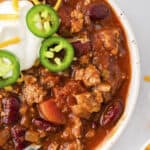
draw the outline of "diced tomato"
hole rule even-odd
[[[39,110],[42,115],[43,115],[44,119],[53,123],[60,124],[65,124],[65,117],[64,115],[56,105],[54,101],[52,100],[54,99],[50,99],[48,100],[43,102],[39,104]]]

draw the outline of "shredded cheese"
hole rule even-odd
[[[39,58],[38,60],[37,58],[34,64],[35,67],[39,66],[40,62]]]
[[[56,5],[55,3],[54,9],[57,11],[59,8],[62,2],[62,0],[57,0]]]
[[[24,75],[21,73],[20,77],[17,81],[17,83],[20,83],[24,81]]]
[[[39,0],[30,0],[36,5],[40,4]]]
[[[16,20],[20,17],[19,16],[18,14],[0,14],[0,20]]]
[[[22,40],[18,37],[13,37],[15,38],[9,39],[0,43],[0,48],[2,48],[7,47],[7,46],[16,44],[20,42]]]
[[[14,9],[17,11],[19,10],[19,0],[12,0],[12,4]]]
[[[145,149],[146,150],[150,150],[150,145],[149,143]]]
[[[150,82],[150,76],[145,76],[144,79],[146,82]]]
[[[9,92],[13,91],[13,90],[12,86],[7,86],[3,88],[5,89],[5,90]]]

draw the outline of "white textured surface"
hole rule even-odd
[[[150,74],[150,1],[148,0],[116,0],[116,1],[124,11],[128,19],[135,34],[139,48],[141,61],[141,86],[137,104],[135,110],[127,127],[124,132],[116,143],[111,150],[140,150],[140,149],[143,145],[150,137],[150,83],[145,83],[143,80],[144,75]]]

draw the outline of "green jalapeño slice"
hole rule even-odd
[[[58,29],[60,24],[60,21],[56,11],[51,7],[47,5],[43,4],[38,4],[40,5],[36,5],[31,8],[27,14],[26,19],[27,25],[30,31],[37,36],[43,38],[49,37],[50,36],[57,32]]]
[[[68,41],[63,38],[59,37],[51,37],[43,42],[40,51],[40,60],[43,65],[44,66],[50,70],[50,71],[54,72],[58,72],[63,71],[68,68],[71,64],[73,60],[74,56],[74,51],[73,47]]]
[[[4,50],[0,50],[0,88],[2,88],[6,86],[10,85],[16,82],[19,77],[20,73],[20,65],[18,60],[13,54],[9,52]]]

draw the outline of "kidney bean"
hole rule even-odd
[[[13,140],[15,147],[16,150],[22,150],[26,147],[25,134],[26,129],[19,125],[14,126],[11,130],[11,132]]]
[[[91,5],[91,7],[89,8],[88,15],[89,15],[91,19],[105,19],[109,14],[109,9],[106,5],[102,4],[95,4]]]
[[[4,115],[2,118],[2,123],[8,124],[12,124],[16,123],[19,119],[19,110],[20,106],[19,99],[16,97],[10,96],[12,97],[9,97],[2,99],[2,103]]]
[[[103,127],[109,127],[115,124],[117,120],[121,117],[121,115],[123,112],[123,106],[121,102],[122,101],[117,100],[115,101],[114,101],[110,103],[105,107],[104,111],[101,116],[100,119],[100,125]]]
[[[35,117],[32,121],[33,125],[39,129],[43,130],[47,132],[56,132],[58,128],[58,127],[47,121],[42,119],[43,118],[36,118],[35,120]]]
[[[77,56],[79,57],[86,54],[91,50],[91,43],[89,42],[82,43],[79,41],[75,42],[72,43],[72,44],[75,50],[76,57]]]

